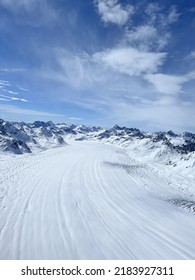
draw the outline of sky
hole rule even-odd
[[[79,123],[109,127],[117,124],[122,126],[135,127],[145,131],[170,130],[177,132],[188,131],[195,132],[195,2],[191,0],[163,0],[155,1],[143,0],[137,1],[129,0],[0,0],[0,117],[6,120],[32,122],[36,120],[71,123]]]

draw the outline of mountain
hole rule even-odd
[[[172,131],[164,132],[160,131],[151,133],[143,132],[136,128],[121,127],[116,125],[112,128],[106,129],[98,127],[91,127],[83,125],[65,124],[64,123],[56,124],[50,121],[46,122],[40,121],[35,121],[34,123],[14,122],[3,121],[1,118],[0,123],[0,151],[5,152],[9,152],[19,154],[36,152],[52,148],[62,146],[67,144],[67,141],[95,141],[102,142],[106,144],[112,144],[120,146],[127,149],[130,153],[141,153],[143,159],[149,161],[150,159],[163,162],[170,165],[170,164],[175,165],[173,158],[176,157],[188,161],[192,158],[194,159],[195,149],[195,134],[189,132],[185,132],[181,134],[177,134]]]
[[[49,148],[61,146],[67,144],[65,139],[84,139],[86,135],[88,136],[92,133],[98,132],[101,129],[97,127],[89,127],[82,125],[77,126],[73,124],[69,125],[65,124],[55,124],[52,122],[35,121],[34,123],[16,122],[11,122],[0,119],[0,151],[5,152],[11,152],[17,154],[29,153],[44,150]]]
[[[52,122],[40,122],[38,121],[32,124],[14,122],[10,122],[2,120],[0,120],[0,151],[7,152],[11,152],[16,154],[31,153],[31,152],[44,150],[51,147],[55,147],[66,144],[66,143],[61,135],[62,133],[55,126]]]
[[[94,136],[95,140],[110,144],[116,145],[125,148],[126,152],[135,158],[140,158],[142,162],[147,164],[151,164],[152,166],[160,164],[171,166],[180,171],[184,172],[184,169],[186,174],[191,172],[190,169],[195,167],[195,134],[187,132],[180,134],[176,134],[172,131],[164,132],[160,131],[151,133],[145,132],[141,132],[139,129],[133,128],[120,127],[116,125],[113,128],[104,130]]]

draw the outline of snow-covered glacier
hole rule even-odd
[[[194,134],[186,133],[179,135],[172,132],[145,133],[135,129],[123,128],[116,126],[111,129],[69,125],[38,122],[31,124],[6,122],[2,120],[0,124],[0,253],[0,259],[195,259],[195,173]]]

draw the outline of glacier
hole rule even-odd
[[[195,153],[194,149],[195,135],[188,132],[178,135],[171,131],[165,132],[142,132],[138,129],[115,126],[110,129],[80,125],[54,124],[50,122],[42,122],[38,121],[32,124],[8,122],[0,120],[0,259],[195,259],[195,183]]]

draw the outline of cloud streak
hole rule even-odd
[[[8,105],[0,105],[0,110],[4,111],[3,112],[15,114],[25,115],[29,115],[41,117],[62,117],[65,115],[59,114],[53,114],[49,112],[40,111],[36,110],[23,109],[16,106]]]
[[[52,4],[51,6],[51,1],[47,0],[42,1],[36,0],[0,0],[0,7],[2,7],[12,14],[12,17],[15,17],[15,22],[17,23],[26,25],[27,24],[33,26],[45,26],[58,20],[59,15],[57,10],[53,8]]]
[[[11,97],[6,95],[0,94],[0,97],[4,99],[0,99],[2,100],[9,101],[9,102],[14,101],[29,102],[27,99],[15,97]]]
[[[2,68],[1,67],[0,72],[25,72],[26,70],[27,69],[19,68]]]
[[[14,87],[9,81],[5,80],[0,80],[0,93],[1,101],[12,102],[16,101],[25,102],[25,103],[29,102],[26,98],[20,97],[20,93],[13,90],[11,89]],[[24,72],[22,71],[17,71],[22,69],[18,69],[12,68],[8,70],[10,71],[6,71],[4,72],[9,72],[13,70],[13,72]],[[17,97],[13,97],[13,95],[16,96],[17,94]],[[20,88],[18,87],[17,87],[18,89]],[[24,91],[23,92],[24,94]]]

